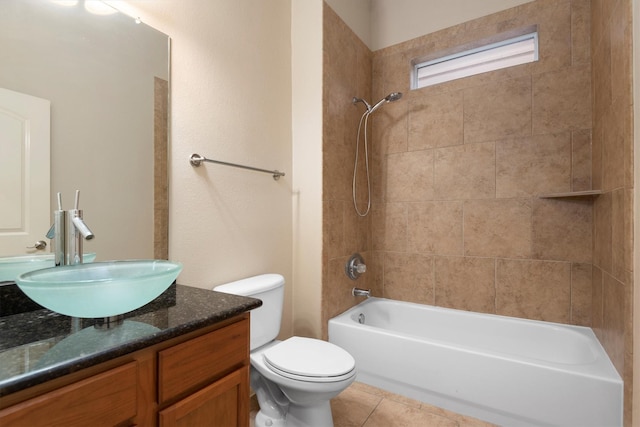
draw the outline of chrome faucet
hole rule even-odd
[[[75,205],[74,209],[67,211],[62,210],[61,194],[57,192],[58,204],[58,210],[54,211],[54,222],[46,236],[54,240],[55,266],[83,264],[83,240],[92,240],[95,236],[85,223],[82,217],[84,212],[78,209],[79,201],[79,190],[76,190]]]

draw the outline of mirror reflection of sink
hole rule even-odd
[[[7,281],[15,281],[16,277],[21,274],[35,270],[53,267],[55,266],[54,253],[41,253],[38,254],[0,257],[0,282]],[[96,253],[88,253],[83,255],[83,259],[85,263],[92,263],[96,257]]]
[[[182,264],[163,260],[126,260],[101,262],[71,266],[56,267],[33,271],[19,275],[16,279],[16,283],[25,294],[39,304],[55,312],[69,316],[84,318],[97,318],[114,316],[132,311],[150,302],[164,292],[174,281],[182,270]]]

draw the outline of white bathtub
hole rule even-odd
[[[623,382],[592,331],[588,328],[469,312],[370,297],[364,302],[329,321],[329,340],[350,352],[356,360],[358,381],[453,411],[504,426],[618,427],[622,425]]]

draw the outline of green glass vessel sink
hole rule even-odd
[[[84,318],[97,318],[114,316],[132,311],[150,302],[164,292],[174,281],[182,270],[182,264],[163,260],[127,260],[100,262],[71,266],[55,267],[23,273],[16,278],[16,283],[25,294],[39,304],[51,310],[68,316]]]
[[[14,281],[19,275],[30,271],[53,267],[55,266],[55,259],[53,253],[47,253],[43,254],[38,254],[0,257],[0,282],[5,281]],[[85,263],[92,263],[96,257],[96,253],[88,253],[83,255],[83,259]]]

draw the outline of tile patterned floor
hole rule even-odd
[[[401,396],[364,384],[356,382],[331,401],[334,423],[334,427],[493,427],[495,425],[461,415],[433,406]],[[255,414],[255,408],[252,412],[252,427]]]

